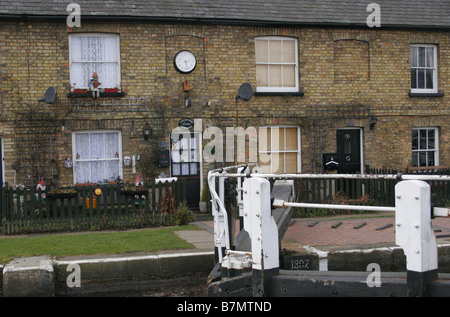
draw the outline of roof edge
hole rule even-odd
[[[173,17],[169,16],[165,17],[157,17],[141,16],[143,17],[119,15],[115,16],[95,15],[81,15],[81,20],[94,21],[116,21],[139,22],[162,23],[160,22],[171,23],[202,24],[215,25],[228,25],[251,26],[307,27],[344,28],[365,28],[374,30],[391,29],[407,29],[445,31],[450,31],[450,26],[430,25],[396,24],[385,24],[380,27],[370,28],[364,23],[322,22],[324,23],[266,20],[230,19]],[[66,21],[68,15],[20,15],[0,14],[0,20],[11,20],[34,21],[48,20],[51,21]]]

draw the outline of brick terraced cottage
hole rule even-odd
[[[120,0],[100,1],[76,1],[77,6],[67,6],[74,1],[56,0],[0,2],[0,129],[2,182],[36,187],[42,177],[47,184],[58,186],[118,179],[133,182],[140,173],[148,178],[158,174],[188,179],[189,203],[192,208],[197,207],[209,168],[249,160],[252,154],[248,140],[243,158],[237,145],[219,147],[209,129],[216,127],[225,134],[227,127],[247,129],[250,140],[256,135],[261,143],[257,150],[263,171],[278,173],[301,173],[364,172],[365,165],[403,170],[410,166],[450,166],[450,1],[378,0],[374,8],[367,6],[374,1],[354,0],[343,1],[329,0],[175,1]],[[250,98],[237,98],[241,86],[248,89],[250,83],[253,94]],[[324,158],[339,162],[337,171],[324,169]],[[172,132],[178,126],[188,127],[190,132],[182,138]],[[213,154],[215,161],[206,158],[206,153]],[[368,26],[368,21],[380,24]]]

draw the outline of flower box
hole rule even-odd
[[[46,197],[49,199],[68,199],[76,197],[77,194],[75,190],[73,189],[56,189],[58,190],[54,190],[47,193]]]
[[[127,186],[129,187],[125,187],[121,188],[120,193],[123,195],[144,195],[148,193],[148,189],[145,187],[133,187]]]

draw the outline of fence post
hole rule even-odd
[[[251,237],[252,263],[252,274],[253,296],[257,297],[270,295],[270,279],[279,273],[279,251],[278,230],[276,222],[272,216],[270,196],[270,182],[262,178],[250,178],[244,181],[243,187],[244,197],[244,219],[245,227],[251,230],[247,230]]]
[[[396,233],[395,231],[396,244],[402,247],[406,256],[407,264],[407,296],[427,296],[429,291],[429,283],[437,278],[438,259],[436,238],[431,227],[431,193],[429,184],[423,181],[413,180],[399,182],[395,187],[396,205],[395,203],[396,215]]]
[[[5,185],[1,187],[1,202],[0,219],[0,225],[2,225],[3,218],[5,217],[6,213],[6,190],[5,190],[7,187],[6,182]]]

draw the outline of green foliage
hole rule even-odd
[[[6,237],[0,240],[0,263],[4,263],[15,257],[24,256],[35,256],[48,254],[54,256],[67,256],[97,254],[118,254],[132,252],[148,252],[162,250],[189,249],[192,245],[175,235],[173,231],[184,230],[193,230],[198,227],[192,226],[180,227],[162,228],[143,230],[135,230],[120,232],[97,232],[74,234],[57,234],[22,237]]]
[[[140,160],[137,165],[140,172],[146,180],[152,181],[159,175],[160,171],[157,166],[158,166],[158,155],[159,149],[155,146],[150,146],[141,151]]]
[[[181,202],[183,203],[180,203],[176,211],[176,225],[181,226],[186,225],[190,222],[194,221],[194,216],[192,212],[187,206],[186,202]]]

